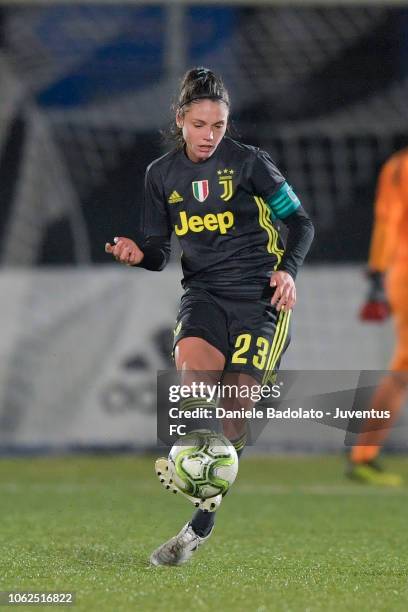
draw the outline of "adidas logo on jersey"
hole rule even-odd
[[[180,211],[180,225],[175,225],[174,227],[175,233],[179,236],[184,235],[190,231],[196,233],[202,232],[205,229],[212,231],[218,231],[222,234],[226,234],[228,229],[234,226],[234,214],[230,211],[215,214],[209,213],[202,217],[198,215],[195,215],[188,217],[185,211]]]
[[[183,198],[177,191],[173,191],[169,197],[168,199],[168,203],[173,204],[178,203],[183,201]]]

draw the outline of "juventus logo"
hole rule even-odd
[[[233,184],[232,182],[233,178],[234,170],[225,168],[225,169],[217,171],[218,177],[218,182],[223,188],[223,192],[220,197],[225,201],[229,201],[233,195]]]

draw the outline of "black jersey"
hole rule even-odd
[[[273,270],[277,268],[283,256],[283,249],[278,232],[273,224],[270,211],[266,202],[284,183],[285,179],[267,153],[255,147],[245,145],[226,137],[221,142],[212,156],[203,162],[195,163],[188,158],[183,150],[175,150],[152,162],[146,170],[143,233],[145,237],[161,237],[169,240],[173,231],[179,240],[182,251],[183,287],[201,287],[222,295],[260,295],[260,291],[264,289]]]

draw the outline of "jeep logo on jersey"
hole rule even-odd
[[[200,202],[204,202],[206,199],[209,193],[208,180],[204,180],[200,181],[196,181],[192,182],[192,188],[194,197]]]
[[[174,228],[176,235],[181,236],[185,235],[190,231],[196,233],[202,232],[205,228],[210,231],[215,231],[219,230],[220,234],[225,234],[229,228],[233,227],[234,221],[234,216],[232,212],[228,211],[216,214],[210,213],[202,217],[198,215],[194,215],[189,218],[184,210],[179,213],[180,217],[180,225],[175,225]]]

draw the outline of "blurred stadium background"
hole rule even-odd
[[[392,152],[408,143],[408,9],[404,5],[338,2],[303,3],[299,0],[296,5],[267,2],[179,2],[70,3],[12,2],[0,4],[0,310],[2,329],[0,344],[0,449],[2,453],[90,448],[145,450],[155,446],[155,389],[157,369],[168,367],[172,330],[181,291],[177,246],[171,264],[161,275],[116,266],[104,252],[104,243],[117,235],[135,235],[142,196],[144,169],[150,161],[167,150],[160,132],[170,123],[170,107],[182,74],[191,65],[207,65],[222,74],[232,96],[235,134],[243,141],[269,150],[312,216],[317,229],[314,247],[298,280],[299,299],[294,319],[293,343],[281,367],[289,369],[352,370],[386,368],[392,346],[392,327],[361,326],[356,316],[365,292],[364,269],[371,227],[375,184],[379,167]],[[269,428],[259,447],[264,450],[341,451],[344,433],[315,425],[295,433],[288,427]],[[388,444],[389,449],[402,445],[401,429],[396,430]]]

